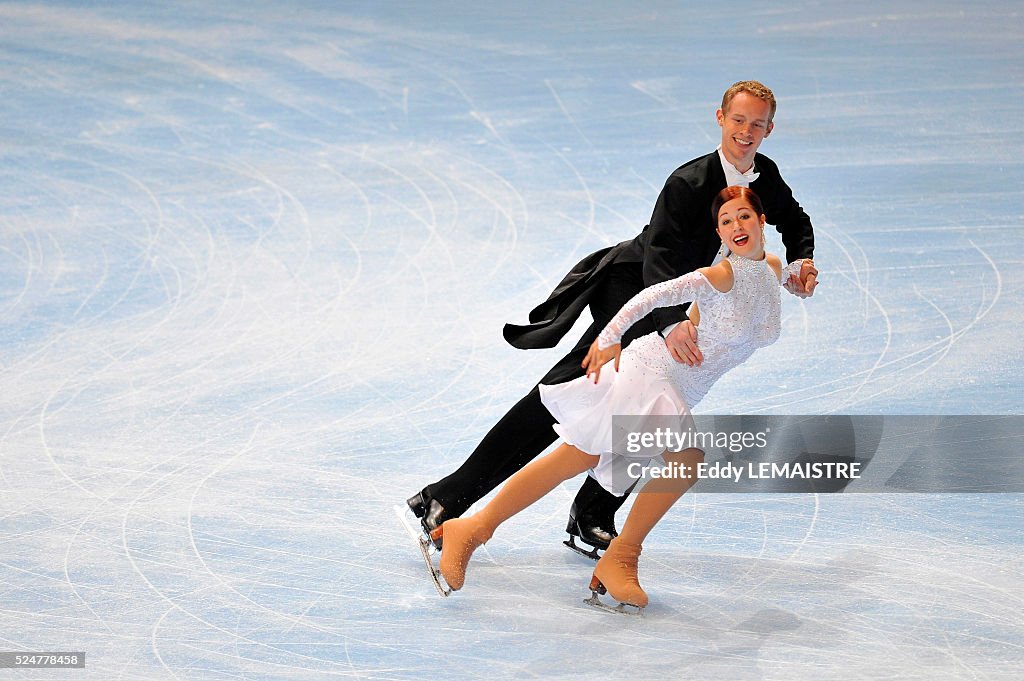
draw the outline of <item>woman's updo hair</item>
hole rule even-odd
[[[747,187],[734,186],[730,186],[725,188],[718,193],[713,201],[711,209],[712,217],[717,225],[718,214],[722,206],[729,201],[739,198],[745,199],[756,212],[758,216],[763,215],[764,212],[761,201],[755,192]]]

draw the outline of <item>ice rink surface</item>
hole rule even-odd
[[[780,97],[775,131],[763,144],[814,221],[822,283],[813,300],[784,299],[783,339],[717,383],[698,411],[727,414],[1021,414],[1024,215],[1024,19],[1014,2],[805,2],[778,4],[741,1],[713,9],[701,3],[312,3],[4,2],[0,11],[0,650],[86,651],[87,668],[75,671],[0,671],[4,679],[413,679],[528,678],[871,679],[1020,679],[1024,661],[1024,506],[1021,495],[688,495],[648,539],[640,576],[653,601],[644,620],[604,614],[582,605],[591,564],[559,546],[575,480],[504,526],[475,559],[464,591],[439,600],[391,507],[462,461],[489,426],[560,356],[560,350],[520,352],[501,340],[502,323],[522,319],[581,256],[639,232],[668,173],[718,142],[714,111],[724,89],[736,79],[760,78]],[[948,451],[969,466],[971,450]]]

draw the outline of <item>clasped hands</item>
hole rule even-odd
[[[818,272],[812,259],[807,258],[802,261],[799,275],[792,275],[783,283],[783,287],[791,293],[801,298],[807,298],[813,295],[813,292],[818,283],[817,280]]]

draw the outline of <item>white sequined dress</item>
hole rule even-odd
[[[607,490],[623,494],[623,468],[634,460],[646,462],[663,451],[648,448],[627,454],[622,442],[613,442],[612,416],[689,417],[689,409],[696,405],[720,376],[746,360],[758,348],[772,344],[780,337],[780,282],[765,259],[754,261],[734,254],[729,256],[734,275],[733,287],[727,292],[719,292],[699,271],[643,289],[620,310],[598,337],[601,349],[618,342],[627,329],[656,308],[696,302],[699,307],[698,345],[705,358],[696,368],[673,360],[661,336],[655,332],[636,339],[622,352],[618,373],[611,362],[603,367],[597,384],[583,376],[566,383],[539,386],[542,402],[557,420],[554,429],[565,442],[591,454],[600,455],[602,460],[591,473]],[[783,269],[782,282],[792,273],[798,273],[802,262],[798,259]]]

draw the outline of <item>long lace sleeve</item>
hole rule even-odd
[[[609,322],[598,337],[598,347],[602,350],[621,341],[622,337],[629,328],[656,308],[678,305],[695,300],[700,292],[710,285],[704,276],[697,272],[691,272],[681,277],[653,285],[643,290],[627,302]]]

